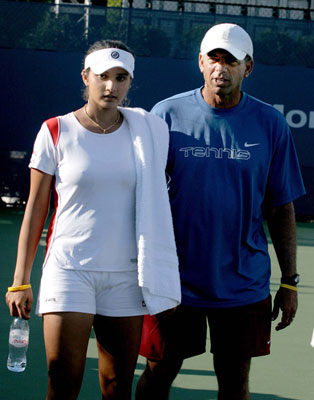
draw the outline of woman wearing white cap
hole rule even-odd
[[[12,286],[8,288],[6,299],[12,315],[29,318],[33,298],[30,282],[31,268],[48,211],[51,187],[55,196],[55,211],[50,223],[47,238],[47,247],[37,305],[37,313],[43,316],[44,335],[49,374],[47,399],[76,399],[80,391],[90,333],[93,326],[96,335],[99,359],[99,377],[103,399],[130,399],[133,377],[139,348],[143,314],[155,314],[175,307],[180,301],[180,290],[178,266],[164,170],[168,151],[168,129],[163,120],[141,109],[120,107],[133,79],[134,57],[130,49],[120,41],[101,41],[94,44],[87,53],[82,74],[87,102],[82,108],[68,114],[50,119],[44,122],[37,136],[30,164],[31,172],[30,193],[20,233],[17,262]]]

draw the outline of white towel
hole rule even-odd
[[[139,285],[142,289],[145,302],[150,314],[155,314],[178,305],[181,300],[181,294],[177,255],[165,174],[165,168],[167,160],[169,141],[169,133],[167,124],[160,118],[140,108],[119,108],[129,126],[133,143],[137,177],[136,190],[136,234],[138,250],[138,273]]]

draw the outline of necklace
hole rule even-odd
[[[120,120],[120,112],[118,111],[117,117],[113,124],[105,128],[104,128],[100,125],[94,120],[92,118],[88,113],[87,110],[87,104],[85,104],[84,109],[86,115],[90,122],[91,122],[105,133],[110,129],[114,127]]]

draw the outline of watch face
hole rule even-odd
[[[283,276],[281,279],[281,283],[283,283],[291,285],[296,285],[298,284],[300,280],[300,275],[298,274],[293,275],[295,276],[288,277]]]

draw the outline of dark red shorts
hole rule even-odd
[[[270,354],[271,314],[272,306],[270,296],[263,301],[244,306],[224,309],[198,308],[184,305],[180,305],[172,315],[162,317],[145,315],[141,343],[140,354],[149,359],[155,361],[168,358],[177,358],[184,359],[206,352],[207,321],[210,329],[211,352],[215,354],[226,354],[248,358]]]

